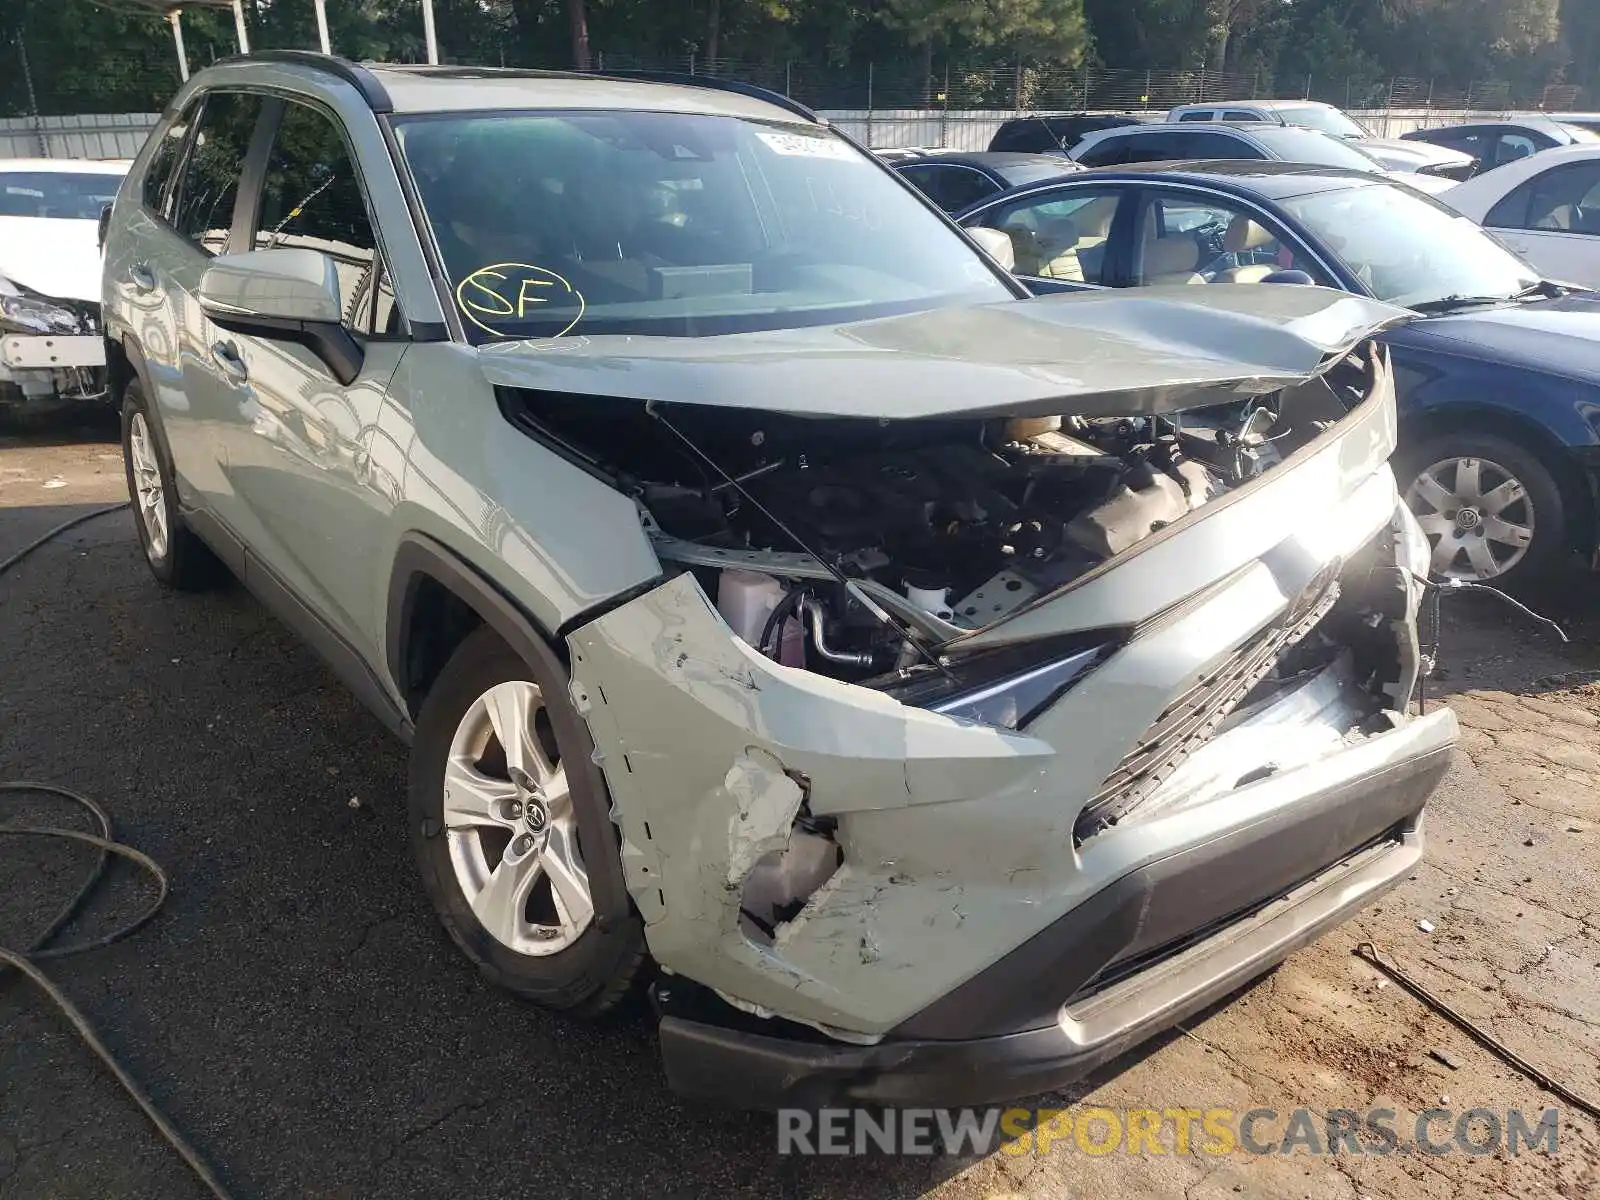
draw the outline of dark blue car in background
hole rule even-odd
[[[1312,282],[1387,301],[1415,311],[1419,318],[1389,332],[1400,402],[1401,442],[1395,465],[1399,483],[1434,546],[1433,572],[1458,579],[1514,584],[1533,580],[1580,553],[1593,562],[1600,519],[1600,295],[1553,284],[1467,219],[1401,184],[1368,173],[1279,163],[1206,161],[1089,171],[1060,181],[1013,190],[961,213],[961,224],[1002,230],[1013,244],[1015,271],[1039,291],[1166,284]]]

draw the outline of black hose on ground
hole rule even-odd
[[[231,1200],[230,1195],[201,1155],[183,1136],[106,1046],[92,1025],[38,964],[102,949],[133,935],[156,915],[169,891],[168,877],[160,865],[142,851],[115,840],[111,816],[99,803],[70,789],[42,782],[2,781],[0,795],[52,796],[80,807],[91,816],[98,832],[44,825],[0,824],[0,837],[36,838],[75,842],[94,847],[98,852],[82,883],[39,934],[21,949],[0,945],[0,979],[6,966],[20,973],[52,1003],[209,1192],[219,1200]],[[58,936],[68,926],[103,879],[111,857],[119,857],[133,864],[155,884],[155,896],[140,913],[110,932],[80,941],[55,944]],[[1,576],[56,537],[92,519],[129,507],[125,502],[84,514],[62,523],[0,563]]]

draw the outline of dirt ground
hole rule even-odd
[[[1238,996],[1046,1103],[1125,1109],[1275,1109],[1257,1137],[1276,1143],[1292,1110],[1391,1108],[1403,1142],[1423,1109],[1560,1110],[1558,1152],[1353,1155],[1180,1153],[1168,1127],[1161,1152],[1089,1154],[1066,1138],[1047,1153],[868,1161],[779,1159],[770,1118],[682,1104],[662,1088],[646,1019],[590,1030],[533,1013],[490,990],[449,950],[409,877],[400,812],[403,754],[295,641],[243,595],[170,600],[147,580],[125,514],[84,525],[0,584],[0,778],[44,777],[105,798],[125,836],[163,861],[175,878],[169,910],[131,943],[60,968],[61,981],[244,1196],[931,1196],[944,1198],[1303,1197],[1309,1200],[1600,1196],[1600,1136],[1594,1122],[1536,1086],[1351,954],[1367,938],[1437,995],[1574,1090],[1600,1100],[1600,580],[1575,572],[1536,602],[1574,635],[1569,646],[1480,596],[1448,600],[1444,676],[1434,687],[1464,722],[1462,753],[1428,811],[1426,861],[1396,893]],[[37,999],[8,979],[0,983],[0,1197],[180,1197],[198,1193],[126,1101]],[[124,495],[114,428],[102,424],[0,440],[0,559],[61,519]],[[61,872],[0,846],[0,943],[34,914],[15,890]],[[347,796],[365,796],[369,812],[353,814]]]

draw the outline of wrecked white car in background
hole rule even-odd
[[[0,412],[17,407],[32,408],[55,399],[89,399],[105,393],[105,353],[101,330],[101,272],[97,233],[101,214],[112,202],[129,164],[125,161],[87,161],[52,159],[0,159]]]

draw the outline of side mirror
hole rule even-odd
[[[1008,272],[1015,271],[1015,250],[1011,239],[1004,231],[981,226],[975,226],[965,229],[969,236],[992,258]]]
[[[1291,269],[1275,271],[1263,277],[1259,282],[1269,284],[1284,284],[1306,286],[1315,286],[1315,281],[1311,275],[1304,271]]]
[[[98,218],[97,229],[97,248],[102,254],[105,248],[112,211],[112,204],[103,205]]]
[[[324,253],[303,248],[281,248],[217,256],[201,277],[197,300],[202,311],[217,327],[244,335],[292,342],[304,346],[321,360],[340,384],[347,385],[356,380],[365,357],[361,346],[342,323],[342,304],[335,262]]]

